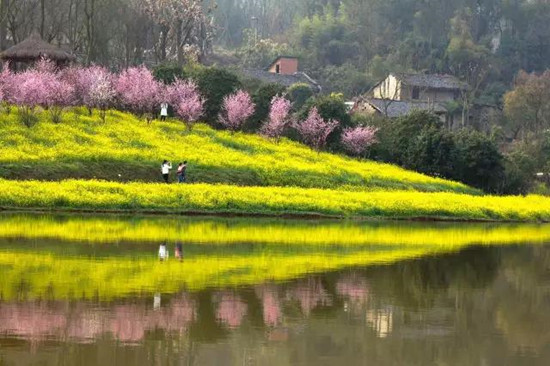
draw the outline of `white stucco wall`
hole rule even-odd
[[[390,74],[389,76],[376,87],[373,90],[373,98],[383,99],[400,100],[402,99],[401,90],[401,84],[394,76]]]

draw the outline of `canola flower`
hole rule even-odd
[[[269,281],[281,281],[293,279],[312,273],[322,272],[362,265],[388,264],[400,260],[415,258],[423,255],[441,253],[432,248],[414,248],[396,251],[368,252],[336,255],[312,254],[271,255],[267,253],[259,253],[252,255],[199,256],[185,259],[182,263],[175,261],[160,262],[155,258],[113,258],[97,260],[85,257],[66,257],[47,254],[24,253],[17,251],[0,251],[0,268],[5,268],[0,279],[0,298],[5,300],[22,299],[28,300],[35,299],[57,300],[64,299],[90,299],[111,300],[139,294],[174,293],[184,290],[195,291],[211,288],[241,286],[259,284]],[[24,284],[23,291],[20,284]]]
[[[6,178],[53,180],[76,178],[134,181],[159,181],[159,163],[165,159],[175,162],[186,160],[190,161],[189,178],[196,182],[234,184],[252,186],[291,186],[311,188],[338,188],[344,186],[349,190],[407,190],[463,192],[476,194],[480,192],[463,184],[433,177],[406,170],[393,165],[364,161],[327,153],[318,153],[301,144],[283,139],[278,144],[256,135],[215,130],[203,124],[197,125],[192,132],[187,132],[181,123],[156,121],[149,125],[130,114],[114,111],[108,111],[106,123],[99,122],[97,117],[89,117],[84,110],[76,108],[66,114],[62,124],[51,124],[45,114],[40,115],[40,122],[31,128],[27,128],[17,121],[16,113],[0,114],[0,176]]]
[[[87,243],[96,243],[109,244],[122,242],[135,243],[149,243],[176,242],[222,246],[245,243],[256,244],[265,244],[277,247],[291,246],[295,248],[310,247],[361,247],[374,245],[397,246],[445,246],[456,247],[471,245],[538,243],[550,242],[550,224],[488,224],[408,223],[337,221],[312,220],[302,221],[278,219],[202,218],[90,216],[15,214],[0,215],[0,238],[37,239],[45,239]]]
[[[260,284],[271,281],[286,281],[310,274],[362,266],[385,265],[408,259],[456,252],[473,245],[497,245],[542,244],[550,242],[550,225],[519,224],[511,225],[478,224],[470,225],[428,224],[411,224],[407,226],[390,223],[316,222],[318,224],[280,220],[204,219],[92,217],[13,215],[0,215],[0,297],[6,301],[17,299],[98,299],[107,301],[139,294],[146,296],[159,292],[168,293]],[[158,242],[169,241],[171,250],[175,241],[184,241],[184,262],[173,260],[160,263],[156,257]],[[126,249],[139,245],[138,250],[123,250],[117,243],[126,242]]]
[[[140,183],[124,183],[72,180],[57,182],[17,181],[0,180],[0,206],[6,208],[33,208],[67,210],[112,210],[134,212],[150,212],[176,214],[195,212],[203,214],[214,213],[258,215],[328,215],[337,217],[390,218],[413,218],[424,217],[446,219],[531,221],[550,221],[550,198],[541,196],[476,196],[445,192],[379,191],[368,192],[288,187],[241,187],[230,185],[213,185],[205,184],[175,185]]]

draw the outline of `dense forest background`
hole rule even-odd
[[[365,91],[389,71],[417,71],[451,73],[469,81],[471,85],[482,90],[478,96],[483,102],[496,104],[519,70],[530,72],[546,70],[550,61],[550,2],[544,0],[225,0],[0,0],[0,49],[18,42],[36,30],[48,41],[65,45],[78,53],[84,62],[106,64],[114,68],[141,63],[160,63],[172,60],[183,62],[185,52],[194,51],[200,55],[232,52],[240,64],[249,67],[264,67],[275,55],[287,53],[301,57],[302,68],[328,86],[329,91],[339,91],[350,97]]]

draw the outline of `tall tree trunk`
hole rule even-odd
[[[7,15],[9,7],[9,1],[11,0],[0,0],[0,50],[3,50],[7,48],[7,39],[6,41],[7,35]]]
[[[45,40],[45,0],[41,0],[40,2],[41,10],[40,29],[40,34],[43,40],[44,38]]]
[[[87,49],[87,64],[90,64],[94,60],[95,52],[95,24],[94,26],[95,18],[95,0],[85,0],[84,9],[86,17],[86,23]]]
[[[160,61],[163,62],[166,60],[167,56],[167,43],[168,37],[169,27],[165,25],[162,25],[161,27],[160,52],[161,52],[160,57]]]
[[[182,66],[184,63],[183,42],[183,37],[182,33],[183,31],[182,26],[183,28],[183,24],[182,20],[178,20],[177,23],[176,28],[177,26],[176,33],[176,37],[177,57],[177,61],[179,66]]]

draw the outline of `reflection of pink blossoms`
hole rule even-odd
[[[368,300],[369,290],[369,285],[363,277],[355,276],[345,276],[347,277],[340,278],[336,284],[336,291],[338,295],[342,297],[347,299],[351,304],[352,308],[356,309],[360,308],[366,304]]]
[[[147,306],[134,304],[124,304],[104,309],[78,303],[74,306],[69,307],[63,302],[43,304],[35,303],[0,304],[0,334],[14,335],[26,339],[39,341],[53,336],[59,339],[69,337],[72,341],[83,342],[92,341],[109,332],[119,341],[130,343],[136,343],[142,341],[146,333],[151,330],[160,329],[167,332],[181,332],[187,330],[192,322],[196,320],[196,303],[183,293],[156,311]]]
[[[248,309],[246,304],[240,300],[238,296],[232,293],[222,293],[217,307],[216,314],[216,318],[222,323],[226,324],[230,328],[235,328],[239,327],[242,322],[243,318],[246,314]]]
[[[268,326],[275,326],[281,323],[282,318],[282,314],[281,305],[277,295],[277,288],[274,286],[264,285],[256,289],[257,296],[261,298],[263,310],[263,316],[264,324]]]
[[[300,282],[294,288],[290,290],[288,296],[292,299],[296,299],[300,304],[302,311],[305,316],[309,316],[312,310],[318,306],[328,306],[332,304],[332,300],[330,296],[324,288],[320,280],[318,279],[309,279]]]
[[[114,336],[120,341],[128,343],[134,343],[144,339],[146,328],[146,320],[141,311],[136,305],[124,305],[122,306],[117,306],[113,314],[114,316],[112,320],[111,319],[110,329]]]

